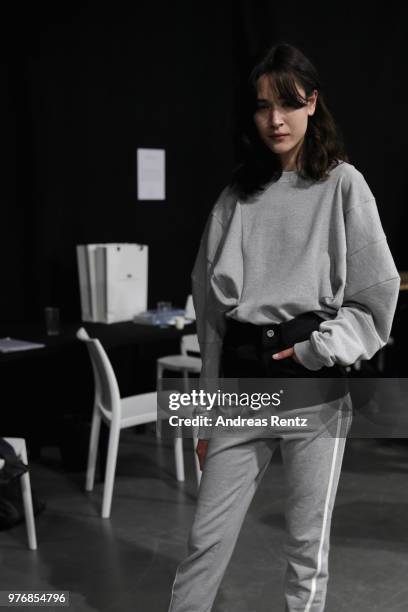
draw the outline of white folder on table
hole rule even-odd
[[[129,320],[147,308],[148,274],[148,247],[145,245],[125,243],[110,243],[108,244],[78,245],[77,252],[82,315],[82,320],[86,321],[110,323]]]
[[[148,249],[146,245],[128,244],[115,245],[111,244],[104,246],[106,277],[106,323],[123,320],[131,320],[134,316],[147,309],[147,277]]]

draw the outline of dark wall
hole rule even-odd
[[[2,92],[0,96],[0,129],[1,139],[0,154],[1,176],[0,185],[1,219],[0,226],[1,230],[0,251],[1,262],[0,307],[0,318],[12,316],[14,308],[21,315],[24,298],[22,285],[23,269],[23,243],[24,221],[22,208],[17,204],[16,189],[17,152],[16,93],[13,78],[15,72],[12,65],[4,62],[0,67],[0,80],[3,85]]]
[[[64,319],[78,319],[80,314],[75,251],[75,244],[98,242],[137,242],[149,245],[149,301],[151,305],[162,298],[182,306],[190,289],[190,273],[200,234],[210,207],[229,176],[232,163],[231,123],[232,119],[232,53],[229,3],[208,7],[191,3],[134,3],[133,11],[111,4],[105,10],[100,3],[65,4],[64,10],[52,5],[31,9],[32,24],[26,23],[24,50],[17,70],[15,87],[19,94],[18,110],[20,126],[18,181],[23,220],[18,216],[11,200],[13,237],[10,242],[18,261],[24,251],[24,274],[11,260],[9,279],[13,280],[8,298],[2,306],[1,318],[39,318],[45,304],[60,305]],[[136,198],[136,151],[137,147],[162,147],[166,149],[166,202],[139,202]]]
[[[190,273],[205,219],[218,193],[229,178],[234,159],[233,134],[237,86],[250,56],[264,45],[281,39],[298,45],[313,59],[321,74],[327,101],[344,134],[352,163],[363,172],[377,200],[380,213],[398,268],[408,269],[408,255],[403,234],[407,223],[407,182],[405,146],[408,128],[404,118],[406,86],[403,54],[405,14],[403,8],[379,14],[332,9],[296,4],[289,10],[281,10],[275,2],[242,0],[206,4],[193,2],[139,2],[132,5],[76,1],[62,6],[47,2],[27,6],[17,22],[17,46],[11,47],[10,72],[2,69],[1,78],[7,90],[0,103],[4,139],[2,147],[4,179],[0,187],[8,219],[1,243],[3,265],[0,320],[39,319],[44,305],[59,305],[66,320],[80,318],[75,249],[77,243],[124,241],[147,243],[150,249],[149,306],[163,298],[181,305],[190,289]],[[167,195],[166,202],[137,202],[136,197],[136,149],[140,147],[165,147]]]

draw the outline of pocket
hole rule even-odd
[[[272,355],[277,352],[276,350],[274,351],[264,351],[262,354],[262,360],[268,376],[271,376],[277,378],[288,378],[297,377],[301,378],[306,376],[310,376],[310,371],[303,366],[296,363],[292,357],[285,358],[280,360],[276,360],[272,358]]]

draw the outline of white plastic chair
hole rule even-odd
[[[77,338],[86,343],[91,360],[94,375],[95,389],[94,405],[91,429],[85,487],[86,491],[92,491],[94,483],[101,419],[109,426],[109,438],[102,506],[102,518],[110,518],[112,500],[120,431],[125,428],[157,421],[157,392],[150,392],[124,398],[121,398],[116,377],[109,359],[99,340],[89,337],[85,329],[81,327],[77,332]],[[176,459],[176,475],[178,481],[184,481],[184,460],[180,438],[175,437],[174,444]]]
[[[192,295],[190,293],[187,298],[185,306],[185,318],[189,320],[196,320],[196,316],[194,306]]]
[[[37,542],[35,524],[33,507],[29,472],[26,472],[20,476],[20,481],[26,526],[27,533],[28,547],[32,550],[37,550]],[[28,465],[27,451],[26,446],[25,439],[21,438],[4,438],[13,448],[16,454],[22,462]]]
[[[189,355],[189,353],[195,353],[199,356],[200,350],[197,335],[195,334],[182,335],[180,346],[180,354],[163,356],[157,360],[157,376],[158,388],[160,388],[164,370],[180,372],[183,374],[184,382],[184,390],[188,393],[189,387],[189,374],[199,374],[202,366],[201,357]],[[187,298],[185,306],[185,318],[191,320],[197,320],[191,293]]]
[[[161,385],[162,376],[164,370],[182,372],[185,383],[185,391],[188,392],[188,377],[190,373],[200,374],[202,363],[201,358],[197,356],[192,356],[188,353],[195,353],[199,356],[200,350],[197,335],[195,334],[182,335],[180,346],[180,354],[163,356],[157,360],[157,382]],[[191,320],[197,320],[191,293],[187,298],[185,306],[185,318]]]
[[[157,387],[158,391],[162,391],[163,379],[163,372],[167,370],[181,373],[183,377],[183,392],[190,393],[189,374],[200,374],[202,365],[201,358],[189,355],[189,352],[200,353],[199,345],[197,335],[191,334],[182,336],[180,347],[180,354],[163,356],[157,359]],[[198,440],[193,428],[193,448],[195,460],[197,482],[200,483],[201,477],[201,472],[198,459],[195,450]],[[180,436],[176,443],[180,448],[176,451],[182,454],[183,442]],[[161,423],[158,423],[156,431],[159,438],[161,435]]]
[[[188,382],[189,374],[199,374],[202,366],[202,362],[200,357],[188,355],[191,352],[196,353],[200,352],[197,335],[192,334],[182,336],[180,344],[180,354],[169,355],[161,357],[157,359],[157,378],[160,382],[163,376],[163,371],[167,370],[172,371],[181,372],[188,388]]]

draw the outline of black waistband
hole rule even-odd
[[[224,340],[225,344],[235,346],[245,344],[251,344],[261,350],[275,349],[280,350],[291,347],[297,342],[309,339],[310,335],[313,331],[318,330],[323,319],[314,312],[307,312],[297,316],[285,322],[260,325],[238,321],[232,318],[226,317],[226,332]]]
[[[292,347],[297,343],[309,339],[312,332],[319,329],[323,319],[314,312],[307,312],[297,316],[288,321],[263,325],[257,325],[250,323],[242,322],[226,317],[226,331],[223,343],[224,358],[227,350],[228,354],[251,356],[268,364],[268,372],[272,365],[270,354]],[[330,367],[323,367],[316,371],[306,370],[311,376],[320,377],[347,377],[347,369],[337,363]],[[273,362],[277,368],[288,364],[279,362]],[[303,366],[299,366],[301,372],[307,372]],[[296,366],[290,361],[292,369]]]

